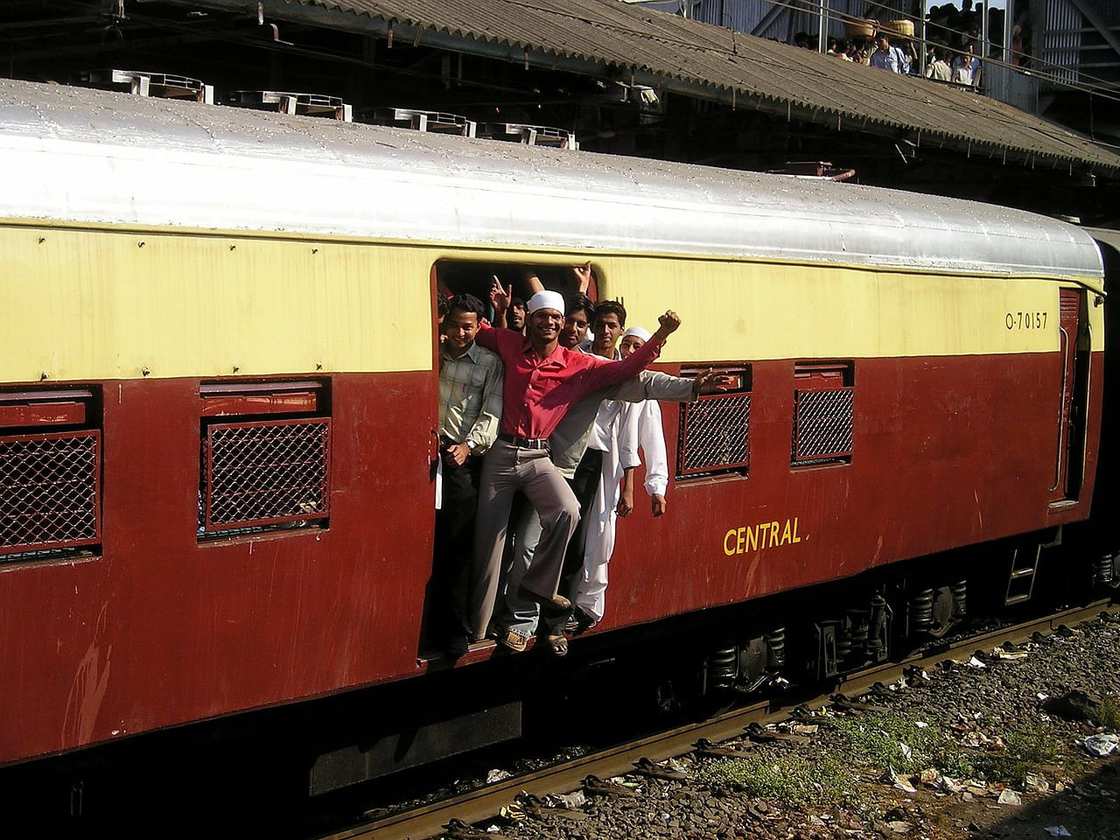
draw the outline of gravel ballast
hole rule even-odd
[[[803,743],[734,741],[748,751],[736,758],[687,756],[660,765],[684,774],[683,782],[634,775],[613,779],[635,795],[575,792],[569,796],[511,802],[500,817],[480,826],[487,833],[516,840],[631,840],[635,838],[823,838],[827,837],[1020,838],[1074,837],[1083,840],[1120,840],[1120,748],[1115,737],[1120,721],[1120,621],[1109,615],[1015,646],[983,649],[876,689],[860,699],[875,709],[843,712],[832,706],[807,710],[772,729],[799,734]]]

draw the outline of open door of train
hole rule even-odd
[[[1086,290],[1061,288],[1059,292],[1059,342],[1060,386],[1057,416],[1057,450],[1055,458],[1053,483],[1050,488],[1050,503],[1057,504],[1077,502],[1083,481],[1087,418],[1087,403],[1090,351]]]

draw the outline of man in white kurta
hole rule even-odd
[[[664,514],[668,475],[667,457],[660,408],[656,399],[633,403],[603,402],[599,409],[589,445],[604,452],[598,490],[588,519],[585,524],[584,565],[575,593],[574,604],[596,624],[605,614],[605,598],[608,581],[608,565],[614,550],[617,516],[628,515],[633,500],[624,498],[624,484],[641,463],[639,448],[644,453],[646,466],[645,488],[652,500],[654,517]],[[639,327],[633,327],[624,334],[620,347],[623,357],[647,341],[650,333]]]

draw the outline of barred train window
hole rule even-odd
[[[792,466],[807,466],[835,463],[849,463],[852,457],[853,443],[854,368],[852,362],[807,362],[795,364],[795,390],[791,461]]]
[[[745,475],[749,472],[750,455],[751,369],[749,365],[718,369],[716,372],[732,377],[734,383],[730,389],[722,392],[702,395],[694,402],[682,404],[680,410],[679,438],[676,477],[680,480],[731,474]],[[684,377],[694,377],[700,372],[700,368],[686,368],[680,373]]]
[[[101,540],[101,443],[99,390],[83,388],[0,392],[0,562],[44,558],[94,551]]]
[[[228,383],[203,384],[200,388],[201,406],[201,431],[198,533],[199,539],[222,538],[266,531],[326,526],[329,518],[331,420],[327,382],[302,381],[298,382]]]

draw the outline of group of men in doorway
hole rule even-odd
[[[468,293],[451,296],[440,324],[440,401],[439,418],[441,491],[437,516],[435,594],[443,597],[443,647],[452,659],[463,655],[471,643],[493,636],[502,647],[521,653],[540,630],[549,652],[566,655],[569,636],[594,626],[604,615],[608,563],[613,552],[616,517],[628,515],[634,505],[634,470],[640,465],[639,448],[646,454],[646,484],[654,517],[665,513],[668,473],[658,400],[691,401],[704,390],[727,384],[710,371],[695,378],[681,378],[646,370],[681,321],[671,310],[660,317],[657,332],[626,326],[626,310],[620,301],[593,302],[585,295],[593,277],[590,264],[573,268],[578,290],[567,297],[546,289],[535,275],[527,278],[532,294],[524,304],[495,276],[489,294],[494,324],[488,324],[484,302]]]

